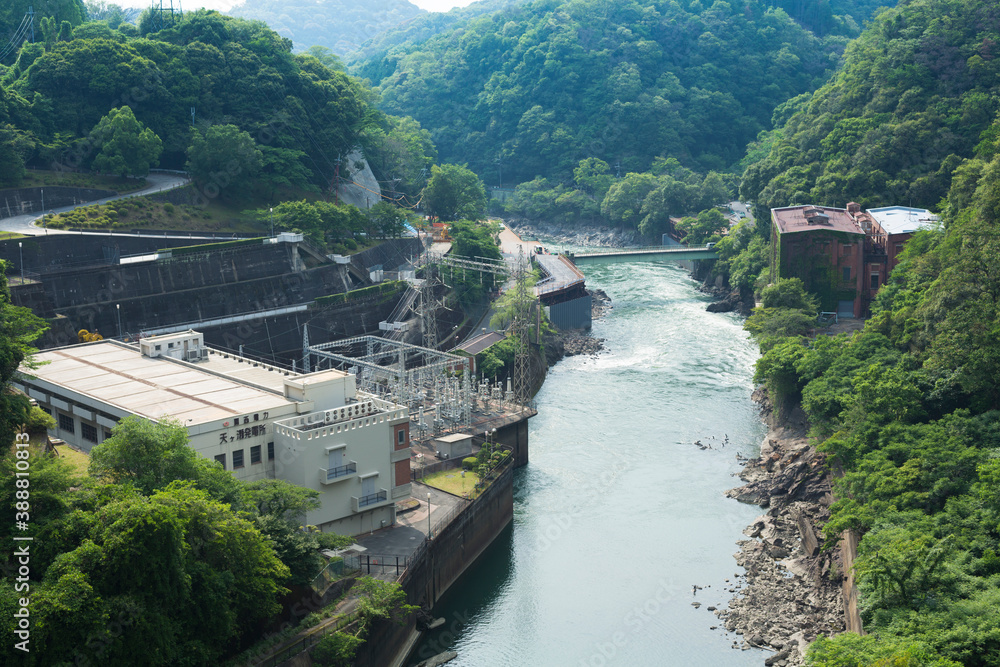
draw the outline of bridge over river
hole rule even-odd
[[[717,259],[717,254],[711,245],[693,247],[677,246],[663,246],[598,250],[593,252],[567,253],[561,255],[535,254],[534,258],[546,277],[536,285],[535,291],[543,305],[549,309],[548,316],[559,328],[590,328],[591,299],[585,288],[584,276],[579,267],[589,263],[622,263],[626,262],[700,260]]]

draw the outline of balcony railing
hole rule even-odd
[[[328,484],[341,481],[357,473],[357,463],[352,461],[345,465],[329,469],[319,469],[320,484]]]
[[[358,512],[365,509],[376,506],[387,501],[388,493],[386,489],[380,489],[378,492],[359,497],[352,497],[352,503],[354,512]]]

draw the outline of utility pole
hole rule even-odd
[[[33,15],[34,16],[33,6],[29,6],[28,12],[30,33],[31,37],[30,38],[32,43],[34,43]]]
[[[499,184],[498,189],[502,189],[502,155],[499,153],[495,161],[497,165],[498,169],[498,178]]]
[[[190,112],[192,120],[192,126],[196,125],[195,124],[196,107],[192,106],[191,108],[190,106]]]
[[[621,178],[620,174],[620,170],[621,166],[620,161],[617,161],[615,165],[616,173],[616,178],[620,179]]]
[[[273,221],[273,207],[272,207],[268,210],[270,210],[270,235],[273,239],[274,236]]]
[[[116,304],[117,321],[118,327],[118,338],[123,340],[123,335],[120,314],[120,304]]]

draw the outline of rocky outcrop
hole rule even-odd
[[[777,428],[768,433],[758,458],[747,461],[740,476],[746,484],[726,492],[731,498],[765,507],[768,511],[756,519],[744,532],[749,539],[740,541],[736,560],[746,571],[744,584],[729,590],[737,594],[730,602],[728,610],[716,611],[728,630],[742,634],[745,646],[768,647],[777,651],[764,664],[779,667],[801,665],[807,645],[821,634],[830,635],[844,631],[844,615],[839,573],[844,572],[837,555],[821,550],[823,537],[820,529],[828,519],[832,499],[829,475],[822,455],[809,445],[802,429]]]
[[[599,289],[588,290],[592,299],[592,310],[591,314],[592,320],[601,318],[609,312],[613,307],[611,299],[603,289]]]
[[[738,289],[731,289],[727,287],[716,287],[708,285],[702,285],[699,289],[704,292],[711,294],[717,300],[709,304],[705,309],[709,312],[735,312],[742,316],[749,316],[755,304],[752,293],[744,294]]]

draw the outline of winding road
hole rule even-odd
[[[92,201],[73,206],[51,209],[45,213],[61,213],[72,210],[79,207],[105,203],[116,200],[131,197],[147,195],[180,187],[188,184],[190,180],[185,174],[161,172],[151,172],[146,178],[148,185],[143,189],[107,198]],[[42,217],[44,213],[32,213],[0,219],[0,231],[32,235],[51,233],[68,233],[64,230],[46,230],[35,225],[36,221]],[[100,233],[92,232],[107,237],[107,232]],[[78,234],[81,232],[72,232]]]

